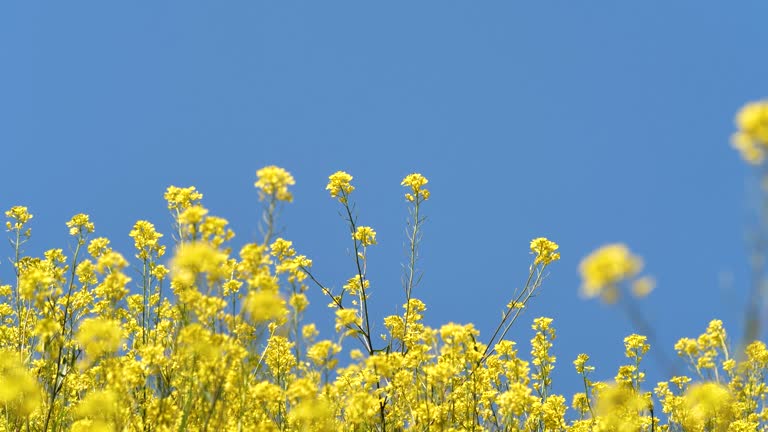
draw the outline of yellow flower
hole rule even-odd
[[[292,194],[288,191],[288,186],[295,185],[295,180],[289,172],[282,168],[275,166],[267,166],[257,171],[257,176],[258,180],[253,185],[260,190],[260,200],[267,196],[274,196],[275,200],[291,202],[293,198]]]
[[[625,350],[625,355],[629,358],[634,358],[639,359],[650,349],[650,345],[647,342],[647,338],[648,337],[636,334],[632,334],[624,338]]]
[[[683,421],[683,425],[686,430],[705,430],[704,427],[709,426],[714,428],[706,430],[721,430],[725,431],[734,418],[734,409],[733,398],[726,387],[713,382],[707,382],[705,383],[698,383],[690,386],[684,395],[684,401],[688,414]]]
[[[277,257],[280,262],[286,259],[295,255],[295,250],[292,246],[292,242],[281,238],[277,238],[270,247],[270,255]]]
[[[360,275],[355,275],[354,277],[349,279],[343,287],[345,291],[352,295],[357,295],[360,291],[364,291],[370,287],[370,281],[366,279],[361,279]]]
[[[376,233],[371,227],[365,226],[357,227],[356,232],[352,235],[354,239],[359,241],[365,247],[376,244]]]
[[[642,268],[642,260],[630,252],[625,244],[610,244],[600,248],[582,260],[579,268],[582,279],[582,291],[585,296],[590,297],[601,295],[604,300],[608,302],[615,301],[618,294],[616,286],[619,282],[636,275]]]
[[[736,117],[736,123],[738,130],[732,137],[732,146],[741,152],[742,158],[749,163],[754,164],[758,164],[762,162],[765,156],[765,152],[768,147],[768,100],[747,103],[738,113]]]
[[[164,199],[167,201],[169,210],[184,210],[198,203],[204,196],[193,186],[185,188],[181,188],[174,186],[169,186],[164,195]]]
[[[268,321],[277,320],[285,316],[287,310],[285,307],[285,301],[281,298],[277,292],[269,291],[252,291],[247,295],[243,308],[250,316],[253,321],[258,323]]]
[[[577,356],[577,358],[573,363],[576,369],[577,373],[582,374],[582,375],[594,371],[594,366],[587,366],[586,363],[589,359],[589,355],[582,353]]]
[[[227,255],[209,244],[202,242],[197,242],[186,244],[178,249],[176,254],[171,263],[171,269],[174,279],[177,279],[186,284],[193,284],[198,273],[208,273],[209,278],[226,278],[226,270],[224,265],[227,259]]]
[[[80,213],[74,216],[66,224],[67,227],[70,228],[69,235],[76,236],[82,233],[82,234],[93,233],[95,228],[93,223],[89,219],[89,215]]]
[[[325,189],[330,191],[331,197],[336,198],[337,196],[342,203],[347,203],[347,197],[355,188],[349,183],[352,181],[353,177],[347,173],[342,171],[338,171],[330,176],[329,177],[329,182]]]
[[[103,255],[108,253],[112,251],[112,248],[109,246],[110,242],[107,238],[102,237],[98,237],[90,241],[87,249],[89,253],[92,257],[97,259]]]
[[[311,324],[304,325],[302,328],[302,337],[306,340],[311,342],[315,338],[319,335],[319,333],[314,323],[309,323]]]
[[[362,324],[362,320],[354,309],[338,309],[336,312],[336,319],[335,328],[337,332],[344,328],[357,325],[358,326]]]
[[[159,257],[165,254],[165,246],[158,245],[159,240],[163,235],[157,232],[153,224],[147,221],[141,220],[135,223],[133,229],[130,231],[129,236],[134,239],[135,247],[140,253],[136,257],[143,260],[149,258],[154,251]]]
[[[29,213],[27,207],[21,206],[13,206],[12,208],[5,212],[5,216],[13,221],[13,224],[10,220],[6,222],[6,227],[8,231],[14,230],[18,231],[21,230],[24,225],[29,222],[29,220],[33,218],[33,214]],[[26,236],[29,236],[30,230],[28,229],[25,233]]]
[[[118,350],[122,340],[121,327],[117,321],[101,318],[87,318],[81,324],[76,336],[76,340],[84,349],[89,358],[96,359],[104,354],[112,353]]]
[[[400,185],[411,188],[411,192],[404,195],[408,201],[416,201],[427,200],[430,196],[430,191],[422,187],[427,184],[428,180],[422,175],[418,173],[408,174],[402,181]]]
[[[307,352],[307,357],[317,365],[331,369],[335,367],[337,362],[337,361],[332,358],[341,351],[341,346],[329,340],[322,340],[311,346]]]
[[[768,146],[768,100],[747,103],[737,114],[736,121],[738,128],[752,138],[760,141]]]
[[[82,417],[93,417],[103,419],[107,419],[117,411],[118,407],[117,403],[118,399],[117,394],[109,390],[103,390],[101,391],[95,391],[91,392],[77,405],[76,414]]]
[[[40,406],[42,400],[42,396],[38,382],[29,372],[18,359],[18,353],[14,352],[0,351],[0,380],[3,384],[0,387],[0,403],[17,414],[22,417],[27,417]]]
[[[546,265],[552,262],[560,259],[560,254],[555,251],[560,247],[555,243],[543,237],[532,239],[530,247],[532,253],[536,254],[534,265],[542,264]]]
[[[597,398],[595,411],[600,421],[597,430],[602,431],[639,431],[642,420],[639,414],[648,406],[646,399],[643,395],[639,394],[626,385],[602,385],[597,392]]]
[[[190,225],[198,225],[202,222],[204,217],[207,215],[208,211],[207,209],[200,205],[194,205],[185,209],[179,216],[179,222],[183,224]]]

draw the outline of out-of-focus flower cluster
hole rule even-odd
[[[743,159],[751,164],[760,164],[764,161],[766,153],[768,149],[768,100],[747,103],[738,113],[736,117],[736,125],[738,130],[732,136],[732,146],[739,151]]]

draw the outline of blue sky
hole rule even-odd
[[[30,253],[67,245],[65,222],[76,212],[90,213],[98,231],[128,256],[132,254],[128,233],[136,219],[147,219],[169,235],[171,222],[161,195],[168,185],[196,185],[212,213],[229,219],[237,234],[234,247],[256,239],[259,205],[253,185],[257,168],[274,163],[293,172],[295,202],[283,210],[284,235],[315,261],[315,274],[335,288],[353,274],[348,233],[325,189],[328,174],[341,169],[353,174],[360,221],[378,231],[379,245],[370,251],[373,308],[379,317],[393,313],[402,300],[400,281],[406,211],[399,180],[415,170],[429,177],[431,190],[421,263],[425,276],[415,295],[428,303],[427,323],[474,322],[487,339],[515,288],[524,282],[530,260],[528,242],[543,235],[561,244],[562,260],[554,264],[543,291],[510,334],[527,353],[533,317],[551,316],[558,331],[556,390],[571,392],[579,387],[571,362],[579,352],[589,352],[598,368],[596,379],[612,379],[623,355],[622,339],[633,330],[620,310],[578,297],[580,259],[601,244],[623,241],[646,260],[646,272],[656,277],[658,288],[640,304],[668,352],[679,337],[699,335],[711,318],[722,318],[733,336],[739,336],[749,280],[745,236],[752,209],[749,198],[750,173],[728,144],[735,112],[746,102],[768,96],[765,18],[768,7],[762,0],[725,3],[712,1],[576,2],[427,1],[417,2],[302,2],[233,1],[83,2],[5,2],[0,9],[0,208],[26,204],[35,215]],[[315,291],[310,319],[331,322],[327,302]],[[648,361],[649,385],[661,378],[652,361]],[[0,278],[8,281],[12,270],[4,258]]]

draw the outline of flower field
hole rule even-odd
[[[766,372],[768,353],[765,342],[753,340],[739,344],[727,336],[725,324],[715,318],[699,335],[681,339],[673,348],[688,368],[660,383],[646,382],[643,364],[655,353],[650,334],[630,334],[624,340],[626,360],[610,382],[592,380],[596,367],[586,353],[564,361],[551,355],[557,332],[552,318],[526,316],[526,307],[546,284],[546,275],[560,270],[557,239],[533,238],[528,246],[532,259],[493,334],[483,335],[471,324],[447,324],[435,329],[424,324],[425,303],[419,300],[419,253],[430,196],[427,178],[415,172],[400,181],[409,212],[400,314],[384,318],[385,335],[373,334],[372,309],[385,307],[370,300],[373,288],[368,277],[368,251],[377,246],[376,228],[358,223],[353,175],[342,171],[330,174],[326,188],[329,198],[336,201],[349,235],[349,278],[337,289],[314,273],[313,261],[276,232],[280,208],[293,200],[294,177],[284,169],[272,165],[258,170],[255,185],[263,206],[263,239],[233,251],[229,243],[235,234],[223,217],[210,215],[197,188],[169,186],[164,197],[170,212],[171,230],[162,233],[150,222],[138,220],[130,232],[135,250],[115,251],[86,214],[76,214],[67,223],[73,250],[51,249],[39,257],[25,255],[25,244],[33,238],[33,216],[25,206],[13,206],[4,213],[15,280],[0,281],[0,430],[15,431],[535,431],[768,431]],[[613,304],[628,296],[642,298],[655,288],[653,280],[643,274],[643,261],[625,244],[608,244],[585,256],[579,268],[583,295]],[[762,168],[768,146],[768,103],[758,102],[746,105],[738,115],[733,144],[747,162]],[[309,289],[324,293],[336,333],[332,339],[320,339],[316,324],[305,321]],[[583,389],[573,395],[553,392],[552,373],[556,365],[582,377]],[[506,336],[513,326],[531,326],[535,334],[530,341],[512,341]],[[638,333],[652,327],[637,316]]]

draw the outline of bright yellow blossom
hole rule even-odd
[[[134,239],[135,247],[139,252],[136,257],[143,260],[148,258],[154,253],[158,257],[164,256],[165,250],[165,246],[159,245],[159,240],[163,235],[157,232],[153,224],[147,221],[141,220],[135,223],[133,229],[130,231],[129,236]]]
[[[92,257],[97,259],[108,252],[112,251],[112,248],[109,246],[110,242],[107,238],[102,237],[98,237],[90,241],[90,242],[87,248],[88,252]]]
[[[335,328],[337,332],[342,330],[344,328],[352,326],[358,326],[362,324],[362,320],[357,312],[353,309],[338,309],[336,312],[336,321]]]
[[[65,225],[70,229],[69,231],[70,235],[75,236],[82,234],[93,233],[95,228],[93,223],[89,219],[89,215],[80,213],[74,216]]]
[[[354,239],[358,241],[365,247],[376,244],[376,233],[371,227],[365,226],[358,226],[354,234],[352,235]]]
[[[428,184],[428,181],[424,176],[418,173],[408,174],[402,181],[400,185],[411,188],[411,192],[404,195],[408,201],[420,201],[429,199],[430,195],[430,191],[422,186]]]
[[[203,197],[202,193],[198,192],[194,186],[185,188],[181,188],[174,186],[169,186],[164,195],[164,199],[167,201],[169,210],[175,210],[182,211],[198,203]]]
[[[353,177],[347,173],[342,171],[338,171],[329,176],[329,182],[325,189],[330,191],[331,197],[335,198],[337,197],[343,203],[347,203],[347,197],[354,189],[350,182],[352,181]]]
[[[546,265],[552,262],[560,259],[560,253],[555,252],[559,247],[556,243],[543,237],[532,239],[530,246],[531,252],[536,255],[534,265],[542,264]]]
[[[13,231],[11,230],[19,231],[33,218],[33,214],[29,213],[27,207],[21,206],[13,206],[12,208],[5,212],[5,216],[14,222],[8,221],[6,223],[6,227],[8,231]],[[25,233],[26,236],[29,236],[29,229],[27,229]]]

